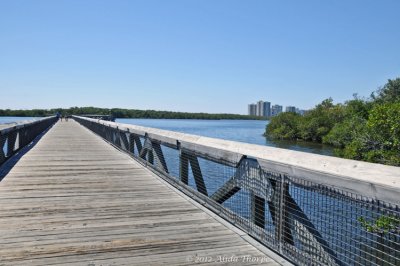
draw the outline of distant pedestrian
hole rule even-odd
[[[65,121],[68,122],[68,115],[65,116]]]

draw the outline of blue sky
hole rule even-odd
[[[198,112],[226,113],[247,113],[247,104],[261,99],[279,104],[310,108],[329,96],[339,103],[350,98],[354,92],[366,97],[390,78],[400,77],[400,1],[394,0],[371,1],[367,0],[329,1],[235,0],[158,0],[129,1],[73,0],[41,1],[0,0],[0,109],[11,108],[15,109],[84,106],[113,107]]]

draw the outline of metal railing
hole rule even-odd
[[[8,159],[16,153],[22,148],[31,142],[40,134],[57,121],[57,117],[53,116],[33,121],[19,122],[21,123],[6,125],[2,125],[2,128],[0,130],[0,166]]]
[[[126,152],[157,173],[167,181],[222,217],[243,230],[263,244],[298,265],[400,265],[400,168],[280,149],[198,136],[144,127],[109,122],[74,116],[75,120],[122,150]]]

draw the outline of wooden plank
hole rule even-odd
[[[201,256],[243,256],[266,257],[266,255],[251,245],[234,232],[178,194],[153,174],[128,156],[120,152],[106,142],[72,120],[59,122],[23,157],[0,183],[0,265],[139,265],[148,264],[193,265],[193,261],[189,261],[188,257]],[[268,258],[267,265],[278,265],[273,259]],[[217,260],[209,264],[222,265],[226,264]],[[248,262],[239,265],[259,264]]]

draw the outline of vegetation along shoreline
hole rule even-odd
[[[383,87],[372,93],[370,97],[365,99],[354,95],[353,99],[342,103],[334,104],[331,98],[325,100],[310,110],[303,116],[290,112],[282,113],[275,117],[271,118],[270,122],[266,127],[265,136],[270,139],[275,140],[293,140],[308,141],[332,145],[335,147],[335,155],[340,157],[390,165],[400,166],[400,77],[387,82]]]

